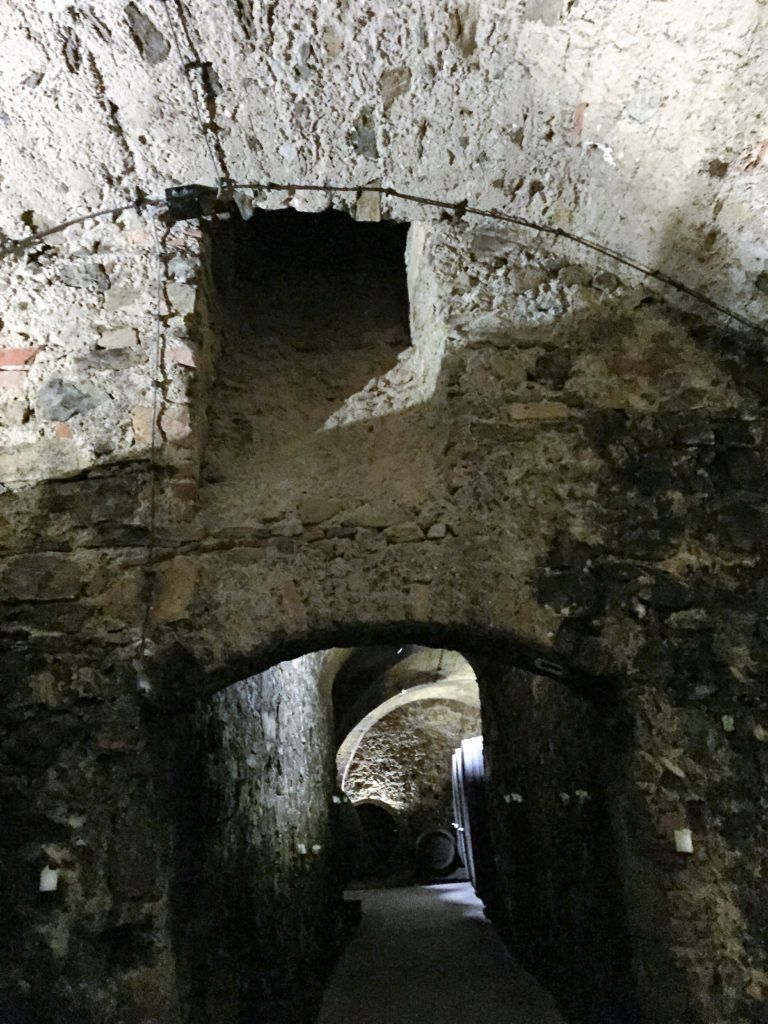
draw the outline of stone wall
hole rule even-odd
[[[653,1024],[757,1024],[765,1008],[765,693],[766,362],[757,339],[723,329],[655,300],[648,290],[503,233],[440,222],[412,227],[407,248],[411,345],[398,352],[379,333],[346,350],[357,334],[340,330],[333,347],[290,353],[292,331],[308,336],[296,294],[275,281],[266,284],[286,320],[269,364],[254,356],[259,314],[205,269],[222,235],[205,232],[189,343],[201,367],[216,362],[217,385],[190,390],[189,427],[203,458],[186,461],[184,440],[167,438],[153,475],[144,449],[135,460],[127,432],[111,454],[75,467],[55,459],[53,476],[0,494],[0,603],[3,652],[4,784],[15,822],[7,838],[6,907],[19,926],[6,935],[8,999],[29,1001],[41,960],[50,965],[51,993],[81,1019],[133,1022],[138,990],[144,1015],[173,1020],[174,960],[163,941],[169,896],[163,874],[125,904],[108,854],[117,815],[154,865],[169,857],[168,830],[139,704],[181,707],[289,657],[338,644],[409,642],[489,652],[617,704],[633,727],[617,771],[623,783],[609,802],[627,900],[639,992]],[[130,974],[104,966],[103,932],[134,924]],[[60,896],[37,893],[40,871],[58,846],[66,848]],[[694,853],[681,862],[671,843],[682,822],[693,832]],[[249,369],[224,382],[230,351]],[[97,993],[82,984],[95,967],[107,980]],[[259,406],[268,410],[275,430],[256,432]],[[308,420],[295,408],[304,389],[313,398]],[[281,401],[292,449],[281,448]],[[646,881],[630,893],[629,875]]]
[[[174,929],[177,958],[184,977],[185,1005],[191,1008],[189,1020],[239,1024],[241,1020],[271,1019],[292,1024],[310,1024],[316,1015],[319,996],[341,938],[339,914],[341,893],[331,815],[334,780],[332,725],[328,696],[318,685],[324,655],[315,654],[285,663],[222,691],[200,706],[194,721],[178,731],[170,796],[175,833]]]
[[[553,992],[570,1019],[594,1024],[631,1024],[640,1020],[631,965],[632,942],[629,935],[623,888],[642,885],[641,875],[620,874],[605,782],[616,774],[618,730],[610,715],[575,697],[559,683],[519,671],[490,667],[481,674],[488,806],[496,876],[490,914],[514,952]]]
[[[4,826],[1,848],[3,929],[0,978],[0,1017],[16,1024],[141,1024],[154,1018],[166,1022],[241,1021],[246,1011],[300,1024],[309,1023],[341,937],[338,914],[341,885],[330,819],[334,769],[329,694],[318,685],[322,654],[300,659],[233,686],[192,709],[168,712],[141,705],[131,694],[132,684],[116,665],[94,665],[88,651],[77,658],[38,654],[35,664],[6,662],[2,755]],[[54,889],[42,892],[43,881],[52,874]]]
[[[0,747],[3,813],[0,896],[4,926],[0,940],[0,1018],[20,1024],[100,1024],[107,1021],[134,1024],[154,1018],[173,1022],[182,1020],[170,924],[172,905],[169,883],[172,875],[171,824],[165,800],[164,778],[153,749],[154,728],[140,707],[130,670],[107,649],[78,644],[58,629],[62,618],[44,624],[35,651],[21,657],[6,646],[3,667],[2,743]]]
[[[339,752],[337,757],[342,758],[360,729],[374,717],[391,709],[397,701],[428,696],[425,686],[434,687],[429,696],[449,697],[477,704],[479,700],[474,672],[465,658],[456,651],[400,643],[388,647],[378,648],[362,647],[356,649],[355,654],[344,662],[334,679],[333,695]]]
[[[710,291],[758,319],[767,313],[762,257],[767,159],[763,118],[765,5],[751,0],[700,0],[692,17],[689,0],[640,0],[630,6],[607,0],[442,0],[436,3],[385,3],[277,0],[264,7],[213,0],[205,5],[103,0],[81,7],[8,4],[0,16],[6,74],[0,88],[6,151],[0,230],[12,238],[91,209],[197,181],[213,184],[220,174],[242,181],[362,185],[380,179],[400,189],[513,212],[599,239]],[[203,137],[180,65],[189,62],[192,90],[210,128]],[[421,217],[408,203],[389,202],[388,215],[410,220]],[[314,199],[298,192],[295,200],[309,210]],[[172,25],[182,45],[175,49]]]
[[[619,574],[657,562],[655,580],[676,582],[698,566],[730,588],[735,573],[746,582],[756,557],[757,530],[763,511],[761,456],[764,363],[754,339],[720,332],[658,304],[643,289],[625,287],[614,277],[567,265],[547,251],[524,252],[506,235],[421,226],[411,232],[408,252],[412,343],[388,370],[381,338],[366,337],[357,351],[337,347],[332,355],[359,376],[324,396],[322,375],[331,371],[331,352],[303,352],[286,365],[278,346],[261,350],[257,308],[245,319],[237,289],[220,290],[207,300],[227,341],[227,361],[252,358],[248,372],[236,361],[242,386],[227,390],[224,364],[209,415],[213,433],[205,456],[210,467],[227,460],[202,489],[197,516],[179,531],[172,506],[159,509],[182,552],[159,573],[161,593],[181,570],[193,577],[212,626],[199,640],[183,624],[194,616],[195,600],[156,635],[160,645],[177,636],[207,663],[227,672],[226,659],[251,654],[254,631],[276,638],[321,629],[329,622],[433,620],[496,625],[546,649],[557,639],[565,660],[591,672],[624,668],[606,619],[605,659],[596,650],[598,627],[582,638],[584,620],[600,617],[597,574],[573,572],[581,551],[607,555]],[[276,280],[268,285],[271,302],[283,305],[282,342],[304,329],[293,295]],[[289,452],[269,443],[263,424],[282,410]],[[299,411],[296,391],[318,390],[317,402]],[[240,637],[234,624],[249,621],[253,628]],[[244,437],[236,442],[228,425],[239,424]],[[225,577],[238,578],[237,586],[219,586]],[[267,596],[254,607],[253,593]]]
[[[0,616],[3,834],[3,1009],[31,1022],[123,1024],[184,1019],[184,955],[171,944],[173,795],[165,784],[172,739],[199,699],[280,661],[334,644],[429,642],[501,658],[609,700],[629,727],[607,795],[641,1001],[652,1024],[761,1024],[767,1000],[766,737],[766,365],[763,338],[728,329],[687,300],[560,240],[550,248],[536,235],[389,199],[383,216],[413,221],[408,246],[410,347],[399,317],[359,332],[365,298],[385,299],[371,282],[315,347],[305,319],[312,300],[286,277],[264,281],[259,300],[275,298],[283,329],[274,343],[247,294],[209,273],[224,234],[184,224],[160,234],[160,346],[156,347],[156,246],[146,220],[128,214],[78,226],[0,264],[4,298],[0,339]],[[456,0],[438,4],[302,3],[189,5],[111,0],[99,5],[6,4],[2,9],[3,239],[40,231],[77,213],[220,175],[246,180],[387,185],[517,213],[599,239],[706,290],[756,321],[765,316],[764,4],[734,0],[611,2]],[[358,209],[354,196],[258,190],[239,193],[240,206]],[[212,168],[179,65],[187,62],[216,160]],[[674,853],[674,832],[691,828],[693,854]],[[349,279],[332,294],[341,314]],[[183,44],[173,51],[168,13]]]
[[[765,805],[766,715],[759,703],[743,695],[729,702],[722,690],[683,705],[648,685],[637,687],[628,702],[635,715],[635,737],[613,778],[612,812],[633,937],[635,968],[649,1018],[665,1014],[697,1015],[702,1019],[757,1021],[765,1010],[766,927],[763,914],[766,843]],[[693,855],[675,853],[675,833],[683,828],[692,831]]]
[[[619,701],[584,702],[555,682],[489,665],[479,674],[489,766],[494,846],[500,882],[494,912],[513,949],[552,987],[567,1010],[597,1021],[631,1020],[638,1004],[642,1020],[759,1020],[763,979],[763,931],[755,907],[764,857],[762,828],[757,822],[749,837],[743,832],[746,808],[760,806],[765,718],[747,705],[723,714],[724,703],[704,694],[687,706],[675,705],[652,686],[627,687]],[[692,834],[692,851],[679,852],[687,830]]]
[[[5,301],[0,339],[0,485],[15,490],[47,478],[64,478],[118,462],[151,460],[172,467],[179,491],[196,475],[204,421],[197,420],[193,431],[190,404],[203,405],[211,361],[202,336],[206,321],[203,295],[199,289],[201,231],[196,225],[155,223],[153,210],[141,216],[131,211],[80,230],[76,235],[57,235],[26,256],[0,264]]]
[[[450,828],[453,817],[450,771],[452,752],[462,739],[480,732],[479,708],[447,700],[424,700],[408,704],[387,714],[365,734],[343,772],[344,791],[353,803],[373,799],[380,800],[398,811],[406,824],[412,843],[424,831],[434,828]]]

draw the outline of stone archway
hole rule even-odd
[[[435,683],[415,686],[405,693],[393,697],[381,704],[366,716],[348,733],[337,752],[337,759],[342,787],[347,769],[361,743],[365,740],[366,735],[373,729],[388,715],[410,704],[425,701],[447,701],[455,704],[479,708],[479,694],[471,692],[471,687],[462,687],[454,683]]]
[[[328,816],[335,773],[333,731],[328,715],[334,675],[346,662],[343,653],[308,654],[277,663],[277,648],[255,654],[245,677],[235,682],[224,679],[216,667],[205,685],[189,687],[186,712],[178,703],[158,709],[161,733],[171,730],[177,777],[198,777],[203,764],[201,782],[175,810],[177,862],[180,848],[186,857],[197,847],[197,864],[208,866],[176,880],[176,933],[182,936],[181,963],[188,961],[183,938],[205,933],[215,920],[227,952],[225,958],[205,963],[198,958],[206,946],[198,942],[192,952],[194,967],[182,970],[194,986],[195,979],[208,993],[208,1013],[225,1014],[245,962],[254,962],[254,952],[266,940],[263,955],[274,964],[272,976],[253,976],[248,998],[260,1000],[285,1017],[309,1012],[307,1006],[288,1005],[302,971],[311,962],[313,977],[323,977],[322,952],[332,940],[333,906],[328,900],[334,886],[333,815]],[[491,686],[491,665],[514,667],[520,647],[509,635],[450,625],[412,623],[345,627],[283,640],[279,652],[292,656],[332,637],[347,648],[364,640],[377,644],[422,645],[440,638],[463,651],[467,661],[457,658],[457,664],[474,665]],[[583,730],[587,750],[599,731],[603,737],[612,733],[619,703],[608,697],[605,684],[591,687],[595,732]],[[189,916],[190,878],[216,879],[211,896],[197,921]],[[590,752],[594,764],[585,769],[596,807],[603,808],[603,779],[597,773],[601,755]],[[621,899],[619,886],[606,863],[595,856],[605,874],[592,891],[603,891],[611,903]],[[483,711],[495,724],[495,736],[504,731],[504,697]],[[409,660],[420,665],[418,650],[385,671],[385,678],[405,679]],[[445,692],[445,681],[412,690],[411,698]],[[263,907],[261,932],[255,935],[246,923]],[[618,951],[624,941],[619,920],[614,913],[614,947]],[[606,830],[592,837],[599,848],[612,843]],[[497,800],[504,800],[502,775],[493,783]],[[500,904],[493,911],[502,920],[509,907]],[[575,687],[573,699],[577,706],[586,702]],[[298,986],[311,1003],[313,990]],[[565,689],[568,675],[553,685]],[[238,935],[234,948],[224,937]],[[216,984],[205,986],[204,977],[216,978]],[[221,907],[231,908],[225,924]],[[502,825],[499,841],[508,842]],[[275,666],[254,674],[257,666]],[[208,793],[199,809],[199,793]],[[254,841],[261,854],[249,852]],[[220,808],[212,820],[210,806]],[[449,777],[449,759],[446,755],[446,782]],[[567,847],[567,823],[562,836]]]

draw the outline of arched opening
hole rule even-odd
[[[350,671],[338,674],[333,686],[335,710],[347,723],[362,715],[339,744],[336,759],[338,784],[342,794],[358,808],[371,803],[390,809],[399,819],[399,857],[391,864],[390,878],[381,869],[372,874],[381,882],[404,884],[446,877],[457,859],[451,783],[448,767],[453,746],[481,728],[479,691],[473,670],[464,657],[454,651],[410,645],[391,649],[389,657],[381,658],[383,648],[373,648],[367,660],[365,647],[354,651],[343,667],[353,666],[359,680],[355,696],[349,693]],[[340,678],[351,706],[351,715],[336,687]],[[365,881],[366,872],[355,875],[355,882]],[[448,842],[453,850],[449,856],[444,848]]]
[[[360,827],[360,856],[356,871],[361,878],[386,878],[397,870],[405,839],[401,823],[392,808],[382,802],[371,800],[364,800],[353,805]]]
[[[582,696],[590,688],[542,678],[515,666],[514,642],[483,645],[480,635],[459,627],[422,631],[412,623],[398,644],[391,627],[334,633],[337,642],[379,641],[372,646],[320,649],[265,667],[198,699],[194,707],[161,712],[163,761],[171,768],[169,794],[175,834],[173,917],[180,986],[194,1023],[272,1019],[298,1024],[317,1021],[324,987],[344,947],[328,998],[337,999],[339,973],[348,970],[351,910],[341,899],[351,883],[364,908],[360,936],[379,926],[386,935],[407,921],[424,928],[436,906],[452,908],[452,927],[465,920],[483,920],[538,979],[539,989],[528,976],[520,991],[552,1010],[552,998],[572,1024],[619,1024],[638,1020],[631,967],[632,947],[623,895],[621,852],[611,826],[611,803],[623,795],[606,782],[625,738],[624,726],[610,699],[598,704]],[[483,791],[488,807],[485,862],[494,884],[478,886],[485,915],[447,848],[454,826],[450,760],[456,747],[481,731],[485,738]],[[431,786],[442,812],[430,817],[424,799]],[[451,649],[425,646],[437,634],[455,638]],[[410,770],[394,756],[408,749]],[[321,1012],[341,1013],[338,1002]],[[299,639],[282,648],[294,654]],[[426,753],[440,747],[433,764]]]

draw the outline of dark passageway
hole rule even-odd
[[[223,689],[176,722],[170,783],[176,854],[174,929],[183,982],[196,1009],[189,1024],[316,1024],[352,1024],[421,1021],[560,1022],[575,1024],[637,1024],[619,857],[614,845],[603,767],[615,761],[605,714],[557,683],[511,668],[504,659],[475,658],[480,671],[455,650],[395,643],[388,658],[380,648],[333,648],[286,661]],[[361,925],[352,934],[342,892],[362,892]],[[350,705],[352,726],[339,742],[338,723]]]
[[[358,892],[363,902],[363,922],[341,958],[324,998],[318,1024],[521,1024],[565,1024],[549,994],[510,957],[468,882],[429,886]]]

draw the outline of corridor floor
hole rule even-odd
[[[481,906],[468,883],[355,892],[363,901],[362,922],[342,955],[323,1001],[318,1024],[564,1024],[550,996],[507,953],[492,925],[484,917]]]

